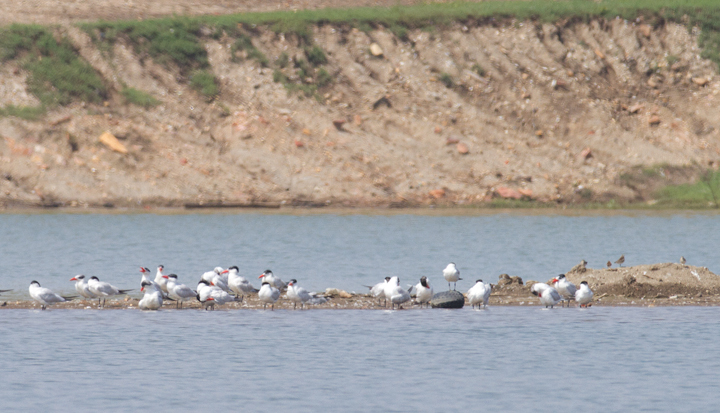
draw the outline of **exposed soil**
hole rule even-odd
[[[8,117],[0,119],[0,205],[8,207],[28,205],[107,206],[253,205],[364,206],[461,205],[484,204],[496,198],[530,198],[545,202],[650,201],[659,183],[692,182],[705,167],[720,165],[720,119],[716,114],[719,88],[712,62],[700,58],[696,32],[671,22],[656,28],[618,20],[550,25],[525,22],[458,24],[432,32],[412,30],[404,42],[382,28],[367,33],[347,27],[325,25],[313,29],[314,42],[326,52],[333,83],[320,90],[320,101],[290,93],[273,80],[273,71],[250,59],[231,60],[231,38],[204,39],[213,72],[220,81],[221,93],[212,103],[191,89],[177,68],[159,65],[120,40],[109,54],[98,50],[86,33],[67,23],[59,28],[104,78],[112,96],[104,105],[76,104],[53,110],[40,122]],[[152,16],[174,13],[224,13],[238,11],[252,3],[224,1],[118,2],[107,12],[89,2],[61,2],[59,22],[98,18]],[[0,68],[0,106],[37,104],[26,90],[27,75],[16,60]],[[258,27],[251,41],[273,61],[283,52],[291,57],[303,54],[296,39]],[[0,14],[14,21],[54,21],[58,2],[36,1]],[[150,110],[127,104],[119,93],[124,85],[148,92],[163,103]],[[666,164],[681,172],[644,181],[627,179],[638,165]],[[107,130],[128,148],[128,154],[116,153],[97,140]],[[319,4],[337,6],[358,2],[292,3],[302,7]],[[383,55],[375,58],[368,52],[372,42],[380,45]],[[288,3],[270,1],[261,3],[271,9]],[[441,80],[450,78],[453,85],[448,88]]]

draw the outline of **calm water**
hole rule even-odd
[[[255,214],[158,215],[154,214],[0,214],[0,233],[5,238],[0,253],[0,289],[14,288],[17,298],[27,298],[27,287],[33,278],[56,291],[74,292],[70,278],[77,274],[95,275],[121,288],[139,288],[141,264],[154,270],[158,264],[164,264],[168,273],[177,273],[181,282],[194,286],[202,273],[215,267],[235,265],[259,287],[257,276],[268,268],[285,281],[294,278],[311,291],[334,287],[360,292],[388,275],[399,275],[402,284],[417,283],[420,276],[427,275],[438,291],[446,285],[441,272],[448,262],[456,261],[464,279],[457,287],[466,291],[478,277],[494,283],[502,272],[540,281],[566,271],[585,258],[591,267],[604,267],[605,263],[625,253],[627,265],[677,261],[682,254],[694,265],[705,266],[720,273],[720,215],[710,214],[651,215],[639,213],[630,215],[588,215],[584,216],[503,214],[468,216],[384,215],[295,215]]]
[[[476,411],[485,407],[493,411],[709,411],[720,403],[717,350],[720,331],[720,308],[607,308],[542,310],[536,307],[492,308],[488,310],[358,311],[172,311],[145,313],[135,310],[0,310],[0,406],[2,411],[186,411],[190,410],[311,411]],[[0,214],[0,229],[5,241],[0,252],[0,288],[15,288],[14,297],[27,299],[27,286],[32,278],[57,291],[73,291],[69,278],[78,273],[96,275],[122,288],[138,288],[139,267],[163,264],[189,285],[214,266],[238,265],[244,274],[255,277],[268,267],[283,279],[296,278],[312,291],[332,286],[356,292],[388,275],[399,275],[406,285],[427,274],[438,290],[445,288],[440,273],[449,260],[457,262],[465,279],[457,287],[465,291],[478,276],[494,282],[500,272],[540,280],[567,270],[583,258],[596,267],[625,253],[628,265],[674,261],[684,254],[690,263],[719,271],[720,216],[709,214],[655,215],[644,214],[579,216],[504,214],[468,216],[220,214],[160,215]]]
[[[717,356],[720,319],[719,308],[607,308],[542,310],[536,307],[492,308],[485,310],[363,311],[359,310],[169,312],[145,313],[135,310],[8,310],[0,312],[0,398],[4,411],[232,411],[481,411],[711,411],[720,403],[720,360]]]

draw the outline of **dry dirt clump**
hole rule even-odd
[[[328,62],[307,68],[307,47],[297,37],[258,27],[250,33],[253,46],[268,58],[265,65],[252,58],[232,56],[235,39],[227,35],[202,37],[210,65],[207,70],[216,77],[220,92],[209,99],[190,87],[186,74],[171,64],[157,63],[120,37],[110,50],[100,50],[87,33],[69,25],[58,30],[103,77],[109,96],[104,104],[77,103],[51,110],[41,121],[0,117],[0,205],[130,206],[229,205],[391,206],[484,204],[496,198],[531,199],[548,202],[566,202],[644,199],[642,188],[628,186],[621,176],[638,165],[714,165],[720,157],[720,119],[715,115],[720,88],[712,63],[699,57],[698,34],[681,25],[666,23],[647,34],[632,22],[613,20],[559,25],[533,23],[456,25],[434,31],[409,30],[402,40],[383,27],[366,32],[343,26],[324,25],[312,28],[312,44],[322,50]],[[0,99],[3,104],[27,104],[27,76],[18,60],[5,63]],[[159,105],[144,107],[128,103],[122,92],[127,88],[139,90],[159,101]],[[98,142],[106,130],[127,150],[126,155]],[[373,43],[383,51],[381,56],[370,52]],[[285,68],[278,65],[284,56],[290,63]]]
[[[566,277],[578,286],[581,281],[586,281],[598,296],[603,294],[638,298],[642,297],[651,298],[667,298],[680,295],[693,297],[700,295],[716,295],[720,293],[720,276],[711,272],[705,267],[699,267],[670,263],[657,264],[605,269],[587,269],[584,273],[579,271],[566,273]]]

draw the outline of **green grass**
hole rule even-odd
[[[241,34],[239,38],[234,42],[231,48],[231,52],[233,61],[239,61],[238,51],[246,51],[248,59],[254,59],[263,67],[268,67],[270,62],[264,53],[263,53],[252,44],[252,40],[250,36],[243,34]]]
[[[210,100],[214,99],[219,93],[219,87],[217,83],[217,80],[213,74],[204,70],[198,70],[191,75],[190,82],[190,86]]]
[[[656,197],[659,204],[686,207],[706,207],[711,206],[717,208],[720,200],[720,172],[708,171],[696,182],[692,184],[675,185],[667,186],[661,189],[656,193]]]
[[[304,50],[308,60],[308,62],[314,66],[322,65],[327,63],[327,58],[324,52],[320,47],[316,46],[306,47]]]
[[[162,103],[149,94],[140,90],[134,88],[128,87],[124,87],[121,92],[126,101],[141,107],[148,108],[157,106]]]
[[[447,88],[451,88],[454,86],[454,82],[451,76],[447,73],[442,73],[439,77],[439,81],[444,84]]]
[[[48,30],[40,26],[32,25],[12,25],[0,30],[0,63],[13,59],[18,59],[21,66],[29,72],[28,85],[28,90],[40,100],[44,106],[65,105],[73,101],[99,102],[105,99],[107,95],[107,90],[102,79],[94,69],[87,62],[80,58],[77,52],[66,38],[57,38]]]
[[[9,105],[5,107],[0,107],[0,117],[6,117],[11,116],[20,118],[28,120],[37,120],[45,114],[46,110],[44,106],[33,107],[29,106],[19,106]]]

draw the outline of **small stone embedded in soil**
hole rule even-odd
[[[581,152],[580,157],[583,159],[588,159],[592,157],[592,152],[590,148],[586,148]]]
[[[301,148],[304,147],[304,143],[303,142],[298,140],[294,140],[294,144],[297,148]]]
[[[535,133],[536,136],[539,137],[543,137],[544,134],[543,130],[536,130]]]
[[[595,49],[594,52],[596,56],[600,59],[605,59],[605,56],[603,52],[598,49]]]
[[[127,154],[128,152],[126,148],[123,144],[119,142],[117,138],[108,131],[106,131],[97,139],[102,143],[111,149],[115,151],[123,154]]]
[[[342,119],[335,119],[337,120],[333,120],[333,124],[337,130],[343,130],[343,126],[346,122],[346,120]]]
[[[468,147],[465,143],[459,142],[456,147],[459,154],[467,154],[469,153],[469,149]]]
[[[373,56],[378,57],[382,56],[383,55],[383,51],[381,47],[376,43],[372,43],[370,46],[370,51]]]
[[[434,131],[436,134],[440,134],[442,132],[442,128],[440,126],[436,126],[434,129]]]
[[[661,122],[660,116],[654,115],[650,117],[648,121],[649,125],[655,126],[653,125],[659,125]]]
[[[458,144],[460,142],[459,138],[455,137],[448,137],[446,140],[446,145]]]
[[[504,187],[498,187],[494,190],[500,197],[508,199],[521,199],[523,195],[518,191],[510,188]]]
[[[702,77],[695,77],[691,79],[694,83],[700,86],[704,86],[710,81],[706,78]]]
[[[649,25],[645,24],[641,24],[638,28],[641,33],[646,37],[649,38],[651,34],[652,30],[652,29]]]
[[[444,197],[445,195],[445,190],[443,189],[435,189],[430,191],[429,190],[429,195],[436,199],[439,199]]]
[[[629,113],[633,114],[638,113],[642,108],[643,110],[644,105],[640,104],[636,104],[631,106],[627,109]]]

